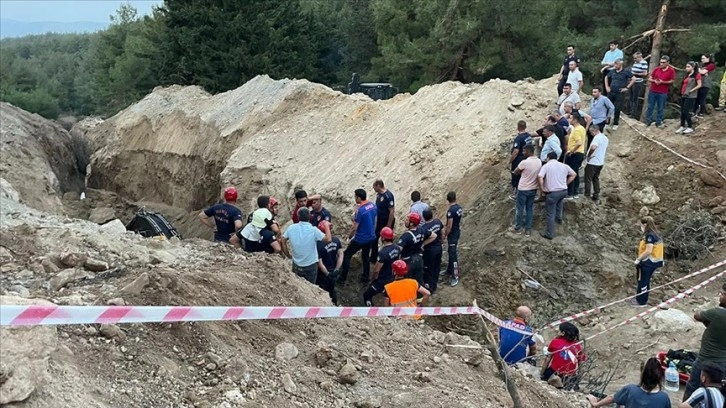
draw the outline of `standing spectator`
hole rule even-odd
[[[637,280],[636,297],[631,303],[634,307],[647,306],[648,297],[650,288],[650,280],[655,271],[664,264],[664,248],[663,241],[655,225],[653,218],[649,216],[646,216],[641,219],[641,231],[643,234],[643,239],[639,242],[638,256],[634,262],[637,273]]]
[[[575,62],[578,67],[580,63],[580,59],[575,53],[575,49],[574,45],[568,45],[566,50],[567,54],[565,57],[562,65],[557,79],[558,81],[557,94],[558,96],[562,94],[564,85],[568,82],[568,72],[571,61]]]
[[[241,210],[235,206],[238,195],[236,188],[230,186],[225,189],[223,195],[225,203],[221,204],[216,204],[200,212],[199,217],[200,221],[205,225],[211,228],[216,228],[214,235],[214,241],[228,243],[233,235],[243,227],[242,220],[243,216]]]
[[[534,201],[537,191],[537,178],[543,163],[534,155],[534,148],[531,144],[524,148],[525,159],[520,163],[515,171],[521,177],[518,185],[516,205],[515,225],[512,232],[519,233],[524,229],[525,236],[530,236],[532,227],[533,215],[533,207]]]
[[[543,163],[546,162],[549,152],[554,152],[557,154],[558,160],[561,155],[562,151],[562,146],[559,139],[555,136],[555,130],[553,125],[548,125],[543,128],[543,138],[544,140],[540,154],[540,159]]]
[[[696,118],[702,118],[706,113],[707,96],[713,83],[710,74],[716,69],[712,54],[703,54],[701,58],[701,68],[697,71],[701,74],[702,80],[702,86],[698,91],[696,103],[693,112]]]
[[[700,380],[703,386],[698,388],[688,399],[679,405],[679,408],[700,408],[721,407],[726,406],[726,383],[721,383],[726,378],[726,374],[723,369],[714,363],[707,362],[702,365]]]
[[[692,367],[689,380],[686,385],[686,389],[683,397],[683,401],[687,400],[695,390],[702,386],[701,379],[701,366],[706,362],[711,362],[720,366],[722,370],[726,370],[726,283],[724,283],[719,294],[719,306],[714,308],[702,311],[697,311],[694,316],[695,320],[703,323],[706,328],[702,336],[699,354]]]
[[[322,204],[322,196],[319,194],[315,194],[309,197],[308,202],[311,208],[311,214],[310,223],[315,226],[324,220],[332,223],[332,217],[330,213]]]
[[[545,203],[547,214],[547,227],[546,232],[540,232],[541,237],[551,240],[555,237],[555,222],[561,223],[563,216],[563,201],[567,194],[567,185],[574,180],[575,174],[570,167],[557,161],[557,155],[553,152],[549,153],[547,163],[541,167],[538,176],[538,181],[541,192],[546,193]]]
[[[619,49],[618,46],[619,45],[617,41],[613,41],[609,43],[609,50],[605,53],[603,58],[601,62],[602,67],[601,72],[603,75],[603,84],[606,85],[605,78],[609,73],[609,72],[613,70],[615,66],[615,61],[619,59],[622,61],[624,57],[623,51]],[[607,89],[607,85],[605,88]]]
[[[583,82],[583,75],[579,69],[578,64],[574,61],[569,61],[569,68],[568,72],[567,81],[571,86],[573,93],[578,94],[582,88]]]
[[[295,205],[293,210],[291,216],[293,223],[299,223],[298,213],[299,209],[305,207],[309,206],[307,194],[306,190],[298,190],[294,192],[295,201]]]
[[[299,222],[288,227],[283,234],[282,245],[284,252],[288,246],[284,244],[289,241],[291,249],[291,254],[292,260],[292,269],[294,273],[314,284],[316,283],[318,267],[318,257],[317,242],[322,241],[329,243],[332,239],[328,222],[325,223],[325,233],[310,224],[310,209],[303,207],[298,210],[298,218]]]
[[[555,375],[559,376],[566,390],[571,390],[576,387],[578,383],[577,374],[579,363],[584,362],[586,358],[579,340],[579,329],[573,324],[568,321],[559,325],[559,334],[550,343],[547,348],[547,357],[542,365],[541,378],[544,381],[548,381],[551,376]]]
[[[363,273],[360,278],[360,282],[366,283],[369,279],[370,268],[369,259],[371,245],[377,245],[377,241],[375,233],[375,227],[377,215],[377,210],[375,205],[367,201],[367,194],[365,190],[361,189],[356,189],[354,193],[355,199],[357,206],[354,215],[349,236],[350,241],[344,253],[344,259],[340,276],[339,281],[343,283],[346,281],[350,266],[351,259],[354,254],[360,250],[362,250]]]
[[[674,83],[676,75],[674,68],[669,64],[670,60],[669,56],[665,55],[660,58],[659,65],[653,70],[648,78],[650,84],[648,96],[648,104],[646,116],[646,123],[649,127],[653,122],[653,112],[656,111],[655,123],[658,128],[662,127],[665,106],[668,96],[670,85]]]
[[[560,114],[565,114],[564,106],[566,102],[570,102],[574,105],[575,109],[579,109],[581,100],[578,93],[573,90],[573,84],[567,83],[563,88],[563,93],[558,97],[557,103],[559,110]]]
[[[523,149],[525,145],[532,144],[532,137],[526,130],[527,124],[523,119],[517,122],[517,129],[518,133],[515,137],[512,146],[510,157],[508,161],[508,167],[510,168],[511,176],[512,194],[509,198],[513,200],[516,199],[517,188],[519,181],[519,176],[515,175],[514,171],[522,160],[524,160]]]
[[[448,242],[448,258],[447,273],[450,278],[450,283],[452,287],[457,285],[459,281],[460,268],[458,262],[458,254],[457,250],[461,232],[460,227],[461,220],[463,216],[463,208],[457,202],[457,197],[455,191],[449,191],[446,197],[449,206],[446,217],[446,226],[443,233],[443,239]]]
[[[604,131],[607,121],[614,116],[615,107],[609,98],[602,94],[602,90],[598,87],[594,87],[592,90],[592,98],[590,112],[592,119],[592,124],[599,128],[601,132]],[[591,140],[592,139],[588,138],[588,147]]]
[[[417,225],[420,226],[423,224],[423,211],[429,208],[428,204],[424,203],[421,198],[421,193],[418,191],[413,191],[410,196],[412,203],[410,207],[410,212],[415,213],[419,215],[420,223]]]
[[[422,227],[424,231],[429,232],[437,237],[431,242],[425,245],[423,249],[423,262],[424,268],[423,272],[424,286],[433,294],[436,292],[442,260],[442,231],[444,226],[441,220],[434,217],[431,209],[426,209],[423,213],[425,222]]]
[[[607,94],[615,107],[614,119],[613,121],[612,130],[617,130],[619,125],[620,114],[624,106],[624,102],[627,98],[627,93],[633,85],[635,80],[630,70],[624,67],[621,59],[617,59],[614,64],[614,68],[610,71],[605,79],[605,83]]]
[[[383,180],[378,179],[373,182],[373,188],[376,193],[377,218],[376,223],[376,239],[380,239],[380,232],[385,226],[393,230],[395,227],[395,201],[393,193],[385,187]],[[370,262],[375,263],[378,258],[378,245],[376,244],[371,248]]]
[[[542,128],[538,129],[536,132],[539,137],[543,139],[545,138],[544,133],[544,126],[551,125],[554,130],[555,135],[559,141],[561,147],[566,145],[567,132],[565,129],[552,115],[548,115],[546,118]],[[564,162],[564,149],[559,159],[559,160]]]
[[[675,133],[680,134],[690,134],[694,132],[692,121],[691,112],[696,101],[699,89],[702,87],[702,82],[701,75],[698,71],[698,65],[693,61],[689,61],[686,65],[686,75],[682,83],[681,90],[681,105],[680,126]]]
[[[597,126],[591,126],[590,131],[593,137],[591,144],[587,151],[586,157],[587,163],[585,169],[585,195],[598,203],[600,191],[600,186],[599,177],[605,162],[605,158],[609,140],[605,134],[601,132]],[[590,194],[592,190],[592,196]]]
[[[331,233],[331,241],[327,243],[322,241],[317,242],[318,262],[318,266],[317,283],[319,287],[328,292],[333,304],[337,306],[338,304],[337,294],[335,289],[335,285],[343,260],[344,256],[342,244],[338,236],[332,236],[333,225],[328,222],[319,222],[318,227],[323,233],[327,224]]]
[[[534,333],[533,329],[527,322],[533,314],[528,306],[519,306],[516,311],[516,315],[513,319],[504,321],[504,326],[499,328],[499,354],[506,363],[512,365],[524,360],[526,357],[535,355],[537,350],[536,343],[532,336],[523,334],[512,330],[506,327],[511,327],[526,332]]]
[[[586,397],[592,408],[596,408],[610,406],[614,403],[620,406],[624,406],[628,408],[671,408],[670,396],[663,390],[664,372],[657,358],[651,356],[642,367],[640,381],[638,385],[632,384],[627,385],[616,392],[614,396],[609,396],[598,401],[597,397],[590,395]]]
[[[580,109],[573,109],[571,102],[565,102],[565,116],[569,124],[569,119],[570,115],[577,114],[579,118],[581,125],[585,126],[585,129],[589,127],[592,121],[592,117],[584,111]],[[570,125],[568,133],[571,133],[572,129]]]
[[[631,90],[630,107],[630,118],[636,118],[638,113],[639,101],[643,88],[644,81],[648,74],[648,63],[642,56],[642,52],[634,52],[633,57],[634,61],[631,70],[634,78],[635,76],[635,81]]]
[[[570,122],[572,125],[572,130],[568,142],[566,153],[566,158],[565,162],[575,173],[575,177],[572,183],[568,184],[568,191],[567,196],[571,199],[575,199],[579,198],[579,171],[585,156],[586,132],[586,128],[581,125],[579,115],[573,114],[570,118]]]

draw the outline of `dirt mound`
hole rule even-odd
[[[407,406],[500,407],[511,403],[491,359],[479,349],[449,347],[453,344],[477,345],[459,334],[436,332],[421,322],[399,319],[249,321],[234,323],[192,323],[103,326],[58,326],[57,331],[38,328],[0,329],[2,339],[21,339],[27,347],[16,349],[12,359],[3,358],[3,370],[13,379],[0,384],[0,394],[23,400],[26,407],[103,407],[107,406],[208,407],[321,407],[402,407]],[[227,247],[200,240],[162,241],[143,239],[126,232],[114,222],[101,226],[86,221],[61,219],[5,199],[0,202],[3,220],[0,248],[2,294],[49,300],[56,304],[213,305],[330,305],[326,294],[289,272],[289,264],[278,257],[246,256]],[[557,407],[575,406],[572,395],[564,395],[517,373],[515,377],[526,406]],[[33,376],[20,375],[31,368],[19,366],[33,360]],[[7,383],[23,393],[7,394]],[[42,350],[42,355],[28,355],[33,350]]]
[[[60,200],[64,193],[69,192],[79,195],[83,187],[83,178],[79,174],[69,133],[58,124],[4,102],[0,102],[0,140],[0,170],[2,177],[16,189],[22,202],[39,209],[58,214],[64,213]]]

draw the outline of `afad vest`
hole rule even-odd
[[[391,306],[396,307],[417,307],[417,297],[419,285],[416,280],[408,278],[394,281],[384,286],[390,302]],[[418,320],[421,316],[413,316]]]

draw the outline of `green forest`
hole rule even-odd
[[[355,71],[366,81],[391,82],[402,91],[413,92],[424,86],[446,81],[481,82],[494,78],[517,80],[528,77],[537,79],[557,74],[568,43],[575,45],[587,83],[598,83],[600,61],[611,40],[618,40],[627,57],[637,50],[648,56],[653,38],[649,35],[664,1],[668,4],[662,50],[681,69],[689,59],[699,61],[702,53],[714,53],[721,73],[726,54],[726,0],[317,0],[166,0],[148,16],[139,16],[131,6],[122,5],[106,30],[91,34],[52,34],[0,40],[0,99],[52,119],[62,114],[110,116],[138,100],[160,85],[199,85],[213,94],[233,89],[257,75],[266,74],[274,78],[303,78],[343,90]]]

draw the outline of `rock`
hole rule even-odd
[[[108,300],[106,304],[108,305],[115,306],[125,306],[126,304],[125,300],[123,298],[119,297],[115,298],[113,298]]]
[[[328,361],[329,361],[333,358],[332,351],[326,343],[322,342],[318,342],[316,345],[317,349],[314,356],[318,366],[322,367],[326,365]]]
[[[58,347],[56,326],[28,326],[26,327],[0,327],[0,360],[2,364],[0,379],[0,405],[23,401],[48,380],[48,358]],[[53,305],[49,301],[38,299],[28,299],[11,296],[0,296],[0,304],[28,305],[32,304]]]
[[[6,248],[2,246],[0,246],[0,265],[4,265],[10,263],[14,261],[14,257],[10,251]]]
[[[281,343],[276,346],[275,351],[275,357],[277,360],[286,361],[294,359],[298,356],[299,352],[296,346],[290,343]]]
[[[660,202],[660,199],[656,192],[655,188],[651,185],[647,185],[642,189],[633,191],[632,197],[635,201],[645,205],[652,205]]]
[[[358,371],[355,366],[348,360],[345,365],[339,370],[337,379],[340,383],[354,385],[359,379],[359,375]]]
[[[100,207],[98,208],[94,208],[90,213],[88,220],[94,223],[100,224],[104,224],[117,218],[114,210],[110,208],[104,207]]]
[[[704,185],[713,187],[720,188],[724,187],[724,180],[715,169],[711,168],[703,169],[699,172],[700,178]]]
[[[20,196],[17,190],[7,181],[3,178],[0,178],[0,200],[6,200],[10,201],[19,202],[20,200]]]
[[[41,263],[41,265],[46,273],[51,274],[56,274],[61,269],[49,258],[44,258]]]
[[[514,107],[518,107],[522,106],[525,102],[524,98],[523,98],[520,96],[515,96],[510,99],[510,105]]]
[[[116,340],[122,344],[126,339],[126,334],[117,326],[113,324],[102,324],[99,331],[102,336],[108,339],[112,340]]]
[[[726,207],[724,206],[716,206],[718,207],[712,208],[711,213],[711,214],[716,215],[726,212]]]
[[[429,374],[424,372],[418,372],[414,375],[414,379],[421,382],[431,382],[431,379]]]
[[[68,251],[60,254],[60,259],[63,265],[70,267],[75,267],[82,266],[85,262],[88,257],[84,254]]]
[[[617,152],[617,156],[623,158],[629,157],[631,153],[629,149],[621,149],[621,150]]]
[[[382,401],[380,397],[375,396],[371,396],[364,400],[358,401],[356,401],[353,405],[357,408],[380,408],[382,405]]]
[[[176,257],[167,251],[163,250],[156,250],[151,253],[151,262],[154,264],[164,263],[167,264],[172,264],[176,262]]]
[[[286,374],[283,374],[282,379],[283,389],[290,394],[291,394],[295,395],[297,392],[297,388],[291,377],[288,373],[284,373]]]
[[[245,399],[240,389],[237,388],[224,392],[224,397],[227,401],[235,406],[239,406],[245,403]]]
[[[646,206],[641,207],[641,208],[639,212],[639,216],[642,217],[648,216],[650,211]]]
[[[106,234],[117,237],[123,235],[127,231],[125,226],[122,221],[118,220],[119,219],[115,219],[111,221],[104,224],[99,227],[99,231]]]
[[[127,295],[139,295],[144,288],[149,285],[149,278],[148,273],[144,272],[137,278],[132,282],[125,286],[121,289],[121,293]]]
[[[364,361],[365,361],[369,363],[373,363],[374,359],[373,352],[372,352],[368,350],[367,351],[363,351],[360,355],[360,358]]]
[[[209,352],[204,355],[205,359],[218,366],[222,366],[222,358],[216,354],[212,352]]]
[[[522,372],[526,377],[530,377],[535,379],[539,379],[540,377],[540,372],[539,368],[530,364],[524,363],[517,363],[516,368]]]
[[[21,285],[14,285],[9,288],[9,291],[17,293],[20,297],[24,298],[28,298],[30,295],[30,293],[28,289]]]
[[[693,320],[691,316],[680,310],[671,308],[667,310],[659,310],[653,315],[653,319],[655,322],[655,328],[657,331],[668,332],[673,332],[684,333],[688,330],[698,327],[698,323]]]
[[[708,204],[708,207],[712,208],[715,207],[720,206],[724,201],[724,199],[720,195],[711,199]]]
[[[94,276],[85,271],[80,269],[67,269],[60,272],[52,278],[50,279],[49,284],[52,290],[57,291],[66,286],[67,284],[84,279],[88,277]]]
[[[91,258],[89,258],[84,262],[84,267],[89,270],[95,272],[100,272],[105,271],[109,269],[109,265],[105,262]]]
[[[563,383],[561,378],[557,375],[552,375],[547,381],[549,385],[559,389],[563,388]]]

